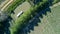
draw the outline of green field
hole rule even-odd
[[[28,34],[60,34],[60,6],[58,6],[54,8],[51,8],[51,13],[47,12],[47,13],[46,17],[44,14],[42,20],[40,17],[41,23],[39,23],[37,27],[35,25],[34,30],[35,31],[30,31],[32,32]]]

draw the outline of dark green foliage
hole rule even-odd
[[[1,10],[0,17],[0,33],[3,34],[4,34],[4,31],[5,33],[8,28],[9,26],[9,20],[10,20],[8,15],[2,11]]]
[[[31,7],[29,10],[24,13],[15,21],[15,25],[11,28],[11,34],[17,34],[18,33],[19,34],[20,31],[22,30],[22,28],[24,28],[28,24],[28,21],[33,18],[32,17],[34,17],[34,16],[38,9],[39,8],[40,10],[42,10],[46,8],[49,7],[48,5],[49,5],[49,1],[48,0],[45,0],[46,1],[40,2],[38,4],[33,7]],[[40,8],[39,7],[40,7]]]
[[[40,6],[40,10],[42,7],[42,10],[45,9],[47,4],[48,4],[48,1],[43,1],[45,2],[40,2],[37,6],[33,7],[32,7],[27,11],[20,16],[15,22],[15,24],[11,29],[11,34],[17,34],[18,33],[19,34],[19,31],[22,31],[20,30],[26,26],[27,23],[28,25],[28,21],[33,17],[30,16],[33,16],[36,12],[36,11]],[[43,7],[44,5],[45,7]]]
[[[29,10],[23,13],[18,19],[15,21],[14,26],[13,26],[10,28],[11,34],[19,34],[19,32],[22,30],[22,28],[24,28],[28,24],[28,21],[33,18],[36,13],[38,9],[39,8],[40,9],[40,11],[46,8],[46,7],[50,7],[47,4],[49,4],[48,0],[44,0],[44,1],[40,2],[36,5],[34,7],[31,7]],[[7,12],[8,14],[11,14],[13,10],[14,11],[16,7],[21,4],[21,3],[24,2],[24,0],[17,0],[15,2],[12,3],[12,5],[7,9]],[[40,7],[40,8],[39,7]]]

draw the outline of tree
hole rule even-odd
[[[0,11],[0,33],[2,34],[6,33],[10,33],[9,30],[10,22],[9,24],[10,19],[11,18],[7,15],[8,14],[3,11]]]

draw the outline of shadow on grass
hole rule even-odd
[[[35,14],[35,18],[34,16],[33,19],[30,20],[28,25],[24,28],[23,29],[21,32],[21,34],[28,34],[28,31],[30,34],[31,31],[30,30],[34,31],[34,26],[38,26],[38,23],[42,23],[41,22],[40,18],[43,18],[43,15],[41,14],[47,15],[47,12],[51,12],[49,7],[48,9],[47,7],[47,10],[46,8],[44,12],[44,10],[39,12],[36,16]]]

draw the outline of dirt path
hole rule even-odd
[[[10,0],[7,4],[2,7],[1,10],[2,11],[12,2],[14,1],[12,0]]]

